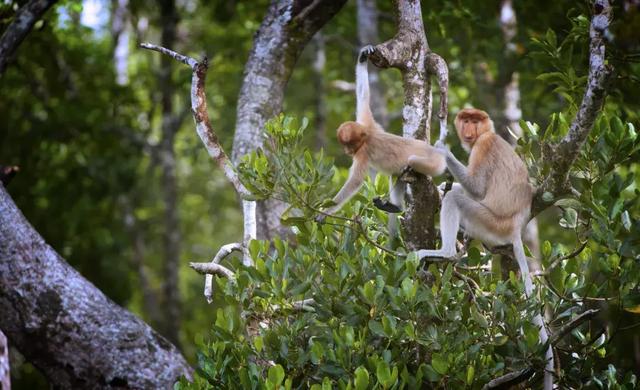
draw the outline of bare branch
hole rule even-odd
[[[198,263],[190,262],[189,266],[197,272],[201,274],[208,274],[217,275],[229,278],[233,278],[235,276],[234,272],[223,266],[218,264],[212,263]]]
[[[331,87],[340,91],[347,92],[351,92],[355,91],[355,83],[346,81],[344,80],[335,80],[329,83]]]
[[[534,371],[532,367],[528,367],[521,370],[508,373],[500,377],[494,379],[487,383],[483,388],[483,390],[492,389],[507,389],[525,381],[533,375]],[[566,335],[586,321],[592,318],[599,313],[600,309],[591,309],[585,311],[564,325],[552,335],[549,341],[551,345],[555,345]]]
[[[236,251],[242,252],[245,249],[241,243],[231,243],[222,246],[211,262],[213,264],[217,264],[233,252]],[[213,286],[213,274],[206,274],[205,279],[204,295],[209,304],[212,302]]]
[[[548,145],[543,145],[543,159],[551,164],[552,169],[533,199],[532,216],[541,211],[552,203],[546,202],[541,198],[545,192],[553,194],[552,199],[571,191],[568,179],[570,169],[593,127],[596,118],[602,109],[606,95],[606,88],[613,72],[612,67],[606,63],[605,52],[605,33],[608,29],[612,18],[612,9],[608,0],[595,0],[590,30],[590,51],[588,81],[582,101],[567,134],[558,144]]]
[[[201,62],[163,47],[148,43],[143,43],[139,46],[143,48],[156,51],[169,56],[191,67],[193,71],[191,93],[192,111],[196,125],[196,130],[210,155],[222,170],[237,192],[242,196],[248,196],[249,192],[240,181],[228,157],[224,151],[210,123],[207,109],[205,89],[205,81],[208,62],[206,58]]]
[[[517,384],[521,383],[529,378],[533,375],[535,371],[532,368],[528,367],[518,371],[514,371],[494,379],[489,382],[482,388],[483,390],[496,389],[509,389]]]
[[[308,298],[310,299],[305,299],[300,301],[296,301],[291,303],[291,308],[294,310],[299,311],[306,310],[304,311],[314,310],[311,306],[315,304],[315,300],[312,298]],[[286,305],[273,305],[271,306],[272,310],[277,311],[281,310],[283,308],[288,308],[288,306]]]
[[[597,315],[601,311],[598,309],[590,309],[583,312],[577,316],[567,323],[563,325],[558,329],[554,333],[550,338],[550,342],[553,346],[561,340],[561,339],[583,323],[591,319]]]
[[[25,5],[19,8],[12,23],[9,25],[0,39],[0,77],[4,72],[10,58],[14,53],[30,31],[31,31],[34,25],[42,16],[57,0],[31,0]]]
[[[174,51],[154,44],[148,43],[141,43],[139,47],[151,50],[156,51],[169,56],[173,58],[177,61],[181,62],[187,65],[195,71],[197,64],[198,66],[198,61],[193,58],[180,54]]]

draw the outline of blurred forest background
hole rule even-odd
[[[206,87],[210,119],[226,151],[231,151],[236,120],[236,106],[244,68],[253,39],[269,5],[268,0],[242,1],[161,0],[157,2],[129,0],[60,1],[35,25],[0,79],[0,163],[21,168],[9,187],[11,196],[34,227],[71,265],[117,303],[133,311],[179,347],[193,365],[198,347],[208,337],[216,307],[203,299],[203,277],[186,267],[189,261],[208,261],[221,245],[242,238],[242,214],[236,194],[207,154],[194,130],[189,99],[191,73],[182,64],[138,48],[139,42],[154,42],[199,59],[208,55],[210,67]],[[505,67],[513,67],[519,74],[522,118],[546,129],[553,113],[564,111],[584,87],[588,66],[588,37],[576,35],[570,53],[558,48],[554,57],[544,50],[568,39],[580,23],[588,27],[591,3],[584,1],[514,1],[518,31],[512,40],[512,55],[505,55],[505,38],[499,22],[501,1],[444,1],[423,0],[421,5],[429,47],[448,61],[450,76],[450,113],[469,105],[487,110],[498,123],[505,123],[503,94]],[[355,106],[353,87],[355,58],[361,45],[380,42],[393,36],[397,29],[392,1],[376,1],[377,42],[363,42],[359,39],[357,1],[349,1],[304,48],[286,88],[283,111],[288,115],[311,120],[304,139],[310,148],[335,158],[336,166],[345,171],[350,162],[336,142],[335,129],[341,122],[353,118]],[[615,2],[612,46],[607,47],[617,70],[606,108],[624,120],[640,127],[640,2],[632,0]],[[399,72],[391,70],[377,73],[384,93],[383,112],[375,113],[390,131],[400,134],[403,91]],[[640,340],[637,329],[619,335],[619,366],[640,373]],[[558,213],[552,210],[540,216],[540,239],[573,247],[577,242],[573,232],[557,226]],[[12,380],[15,388],[44,388],[46,380],[12,349]],[[10,23],[20,1],[0,1],[0,32]],[[634,153],[624,172],[638,172],[638,152]],[[628,191],[640,188],[637,175]]]

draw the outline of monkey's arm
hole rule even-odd
[[[351,167],[348,179],[333,199],[335,205],[325,211],[328,214],[332,214],[341,209],[344,204],[357,192],[363,183],[367,173],[368,163],[366,154],[361,153],[354,156],[353,163]]]
[[[445,158],[446,163],[449,170],[457,181],[462,185],[466,192],[476,199],[484,199],[486,192],[486,181],[482,175],[475,174],[471,174],[469,169],[462,164],[448,149]]]
[[[369,45],[361,49],[356,66],[356,94],[357,106],[356,121],[367,126],[373,124],[374,120],[370,107],[370,94],[368,72],[367,68],[368,64],[367,60],[369,55],[374,51],[373,47]]]

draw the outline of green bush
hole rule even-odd
[[[289,118],[279,117],[267,125],[265,149],[246,157],[238,169],[243,181],[257,198],[275,197],[291,204],[281,220],[293,230],[293,240],[251,241],[250,253],[256,267],[244,267],[238,259],[229,260],[236,278],[215,278],[215,299],[220,307],[215,314],[210,340],[200,345],[198,376],[193,384],[183,380],[175,387],[263,389],[300,388],[325,389],[480,388],[493,378],[530,367],[535,372],[528,382],[533,386],[540,385],[545,346],[538,344],[538,330],[530,318],[542,309],[539,299],[525,299],[520,278],[512,272],[506,280],[486,266],[492,257],[473,246],[459,262],[422,264],[413,254],[404,255],[402,247],[389,250],[391,243],[385,228],[386,215],[372,207],[371,197],[385,195],[387,180],[368,181],[361,192],[336,216],[319,225],[313,219],[344,178],[343,170],[334,175],[333,164],[301,147],[303,128]],[[630,170],[619,167],[638,145],[631,127],[614,118],[600,122],[577,165],[586,176],[578,179],[582,196],[558,202],[564,210],[560,226],[575,232],[588,244],[574,257],[560,259],[574,249],[547,242],[543,243],[544,264],[557,263],[539,291],[553,314],[553,326],[560,326],[594,303],[619,308],[637,292],[640,226],[638,206],[628,188],[635,180]],[[563,339],[556,350],[562,363],[559,381],[563,386],[595,386],[603,388],[634,388],[635,376],[616,371],[609,348],[615,332],[602,332],[603,326],[583,324]],[[528,124],[529,136],[522,144],[527,158],[535,158],[536,126]],[[612,301],[592,301],[584,298],[613,297]],[[310,298],[315,302],[303,306],[296,303]],[[624,151],[625,156],[610,152],[610,148]]]

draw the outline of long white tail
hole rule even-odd
[[[522,240],[520,235],[518,235],[513,242],[514,253],[524,282],[526,296],[531,297],[533,290],[533,284],[523,246]],[[553,388],[554,359],[552,347],[553,346],[549,345],[545,355],[546,359],[544,378],[544,390],[552,390]],[[540,342],[544,344],[549,340],[549,336],[545,327],[543,319],[541,315],[537,314],[533,319],[535,325],[539,326],[539,334]]]

